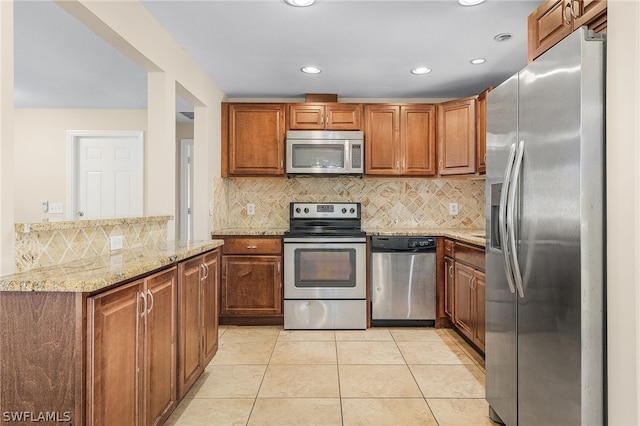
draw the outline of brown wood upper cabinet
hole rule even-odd
[[[476,172],[476,97],[469,97],[438,104],[438,171],[439,175],[472,174]]]
[[[150,425],[161,424],[167,419],[177,402],[176,387],[176,338],[177,334],[176,269],[172,268],[146,278],[88,298],[88,326],[89,352],[88,356],[87,393],[88,424],[133,424]]]
[[[362,118],[362,104],[344,103],[299,103],[299,104],[288,104],[288,130],[360,130]]]
[[[486,174],[486,107],[487,99],[486,99],[488,92],[492,89],[487,89],[480,94],[477,99],[476,124],[477,135],[476,136],[476,156],[477,170],[478,174]]]
[[[547,0],[528,16],[528,58],[530,62],[578,28],[586,25],[590,29],[600,33],[607,29],[607,0]]]
[[[265,175],[272,176],[284,175],[285,121],[285,104],[267,103],[256,104],[246,103],[222,103],[222,176],[260,176]]]
[[[435,142],[436,118],[436,106],[429,104],[367,104],[365,108],[365,174],[374,175],[403,175],[432,176],[436,175]]]

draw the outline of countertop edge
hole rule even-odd
[[[485,229],[465,229],[443,228],[410,228],[388,229],[369,229],[363,228],[367,236],[376,236],[380,235],[385,236],[403,235],[414,236],[428,236],[445,237],[454,239],[477,246],[484,247],[486,243],[485,237],[479,236],[485,234]],[[249,228],[224,228],[212,232],[211,235],[215,237],[223,237],[244,236],[248,237],[257,236],[283,236],[287,228],[281,228],[251,229]]]
[[[443,237],[453,239],[470,244],[484,248],[486,246],[486,242],[485,231],[484,229],[459,229],[425,228],[411,228],[409,229],[396,229],[392,230],[388,229],[365,229],[366,234],[369,236],[399,236],[403,235],[408,236],[426,236]]]
[[[62,292],[89,293],[96,292],[122,282],[143,276],[157,270],[175,265],[179,262],[217,248],[225,244],[222,239],[187,242],[172,242],[115,251],[109,254],[70,262],[64,264],[30,270],[0,277],[0,292]]]

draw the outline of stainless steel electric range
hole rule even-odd
[[[284,234],[284,329],[366,329],[366,235],[361,229],[361,203],[348,203],[342,202],[326,203],[292,202],[290,206],[290,229]]]

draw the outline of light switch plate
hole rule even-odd
[[[63,204],[61,203],[54,203],[52,202],[48,204],[48,212],[52,214],[59,214],[63,213]]]

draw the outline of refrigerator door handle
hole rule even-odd
[[[515,233],[516,220],[515,215],[516,208],[515,204],[518,190],[519,178],[522,165],[524,149],[524,141],[520,141],[518,145],[518,150],[515,160],[512,178],[509,189],[509,198],[507,203],[508,207],[507,220],[507,225],[509,232],[509,242],[511,246],[510,252],[513,265],[513,274],[520,298],[524,298],[524,293],[523,282],[517,254],[517,243]]]
[[[511,294],[515,293],[515,288],[512,268],[509,250],[507,226],[507,202],[509,185],[516,153],[516,143],[512,143],[503,181],[503,187],[500,195],[499,214],[499,228],[500,238],[504,259],[504,266],[508,284]]]

